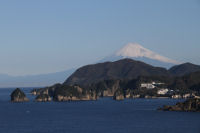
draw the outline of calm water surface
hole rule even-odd
[[[124,101],[114,101],[109,98],[104,98],[97,101],[73,102],[60,102],[38,103],[34,102],[22,103],[13,103],[9,102],[10,97],[9,96],[13,89],[0,89],[0,133],[200,133],[200,113],[176,112],[164,112],[155,110],[160,106],[167,104],[174,104],[178,101],[182,101],[183,100],[161,99],[137,99],[133,100],[129,99]],[[30,88],[23,89],[31,100],[35,98],[29,94]]]

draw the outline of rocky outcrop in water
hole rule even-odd
[[[97,100],[97,97],[95,96],[87,95],[80,97],[72,96],[58,95],[55,97],[54,96],[54,101],[62,102],[63,101],[84,101],[93,100]]]
[[[63,88],[56,89],[54,94],[53,99],[55,101],[60,101],[58,102],[65,101],[82,101],[93,100],[97,100],[98,98],[97,94],[96,92],[91,90],[83,91],[83,89],[77,86],[65,86],[67,87]]]
[[[39,89],[35,89],[30,92],[34,95],[37,95],[36,100],[36,101],[41,102],[50,101],[50,98],[52,98],[51,100],[62,102],[60,101],[78,101],[93,100],[97,100],[99,96],[98,96],[96,91],[95,90],[83,88],[79,86],[71,86],[59,84],[52,85],[54,86]]]
[[[118,89],[115,93],[113,97],[114,100],[124,100],[125,97],[124,96],[123,90],[122,89]]]
[[[194,112],[200,112],[200,99],[189,99],[184,102],[180,102],[175,105],[169,106],[171,105],[166,105],[161,108],[157,109],[159,110],[168,111],[179,111]]]
[[[40,102],[50,102],[51,101],[51,97],[47,94],[41,94],[37,96],[35,100],[35,101]]]
[[[30,100],[26,97],[25,93],[18,88],[14,90],[11,94],[11,101],[14,102],[26,102]]]

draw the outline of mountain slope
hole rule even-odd
[[[200,66],[198,65],[197,65],[190,63],[183,63],[185,64],[177,65],[169,69],[169,72],[174,75],[178,76],[182,76],[186,74],[188,74],[194,72],[200,71]]]
[[[193,90],[198,91],[200,92],[200,71],[197,71],[189,74],[183,75],[185,76],[176,77],[173,84],[170,86],[171,88],[182,89],[189,89]]]
[[[179,64],[180,63],[176,61],[160,55],[148,49],[147,49],[140,45],[136,43],[130,43],[126,45],[121,49],[119,50],[115,53],[110,56],[107,57],[102,60],[101,62],[110,61],[114,61],[126,58],[128,58],[144,62],[151,65],[160,67],[164,67],[169,68],[175,65]]]
[[[169,73],[166,69],[152,66],[139,61],[137,61],[130,59],[125,59],[114,62],[110,62],[100,63],[92,65],[88,65],[80,68],[67,79],[64,83],[64,84],[69,85],[79,84],[80,85],[85,85],[98,82],[103,80],[114,79],[131,79],[136,78],[139,76],[143,76],[162,75],[169,75]]]

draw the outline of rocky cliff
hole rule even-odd
[[[124,100],[125,97],[124,96],[123,90],[122,89],[118,89],[115,93],[113,97],[114,100]]]
[[[51,97],[47,94],[41,94],[37,96],[35,100],[35,101],[40,102],[50,102],[51,101]]]
[[[175,105],[166,105],[161,108],[159,108],[159,110],[168,111],[179,111],[194,112],[200,112],[200,99],[189,99],[184,102],[180,102]]]
[[[11,94],[11,101],[14,102],[26,102],[30,100],[26,97],[25,93],[18,88],[14,90]]]

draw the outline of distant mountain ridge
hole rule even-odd
[[[43,74],[37,75],[21,76],[17,76],[15,77],[4,74],[0,74],[0,86],[1,88],[14,87],[39,87],[50,86],[56,83],[61,83],[65,82],[68,77],[70,77],[73,72],[75,72],[75,69],[72,69],[64,71],[55,73]],[[168,75],[175,76],[181,76],[195,72],[200,71],[200,66],[190,63],[186,63],[182,64],[174,66],[167,71],[165,68],[161,68],[160,70],[162,70],[164,75],[167,74],[168,77]],[[118,75],[114,75],[113,77],[113,73],[114,73],[111,68],[115,68],[117,66],[113,65],[108,72],[108,69],[106,78],[100,77],[104,75],[99,75],[100,79],[105,80],[103,79],[119,78],[123,78],[123,76],[121,77]],[[127,70],[130,69],[127,67],[126,69],[126,63],[122,69],[123,70],[116,70],[126,75],[125,73],[131,73]],[[89,75],[91,70],[89,69],[88,68],[84,75],[84,71],[81,78],[85,79],[86,78],[85,75]],[[132,72],[133,76],[128,76],[129,78],[137,76],[139,71],[136,68],[136,73]],[[147,74],[150,72],[142,72],[147,70],[142,70],[143,68],[142,66],[138,68],[142,69],[141,73],[139,74],[143,73],[142,75]],[[93,74],[98,73],[95,68],[92,68],[92,71]],[[149,67],[150,65],[143,63],[144,65]],[[76,72],[76,73],[80,71],[81,68],[79,68]],[[101,64],[103,67],[104,63],[103,63],[98,63]],[[93,65],[86,65],[88,66],[84,66],[84,67],[91,66]],[[112,63],[110,62],[106,62],[106,64]],[[133,60],[131,59],[124,59],[127,60]],[[141,62],[139,61],[134,61],[137,62]],[[157,68],[159,67],[154,67]]]
[[[76,84],[81,85],[85,85],[94,83],[105,80],[116,79],[133,79],[138,77],[139,76],[164,76],[173,77],[171,76],[177,77],[194,72],[200,71],[200,66],[189,63],[178,65],[168,70],[164,68],[152,66],[143,62],[130,59],[126,58],[128,59],[124,59],[113,62],[107,62],[84,66],[76,70],[64,83],[64,84],[68,85],[72,85]]]
[[[170,73],[177,76],[183,76],[183,75],[198,71],[200,71],[200,65],[196,65],[191,63],[185,63],[183,64],[174,66],[171,68],[169,70]]]
[[[74,69],[69,69],[69,70],[58,72],[46,74],[35,75],[21,76],[11,76],[4,74],[0,74],[0,86],[1,88],[16,87],[43,87],[52,85],[56,83],[63,83],[67,77],[68,77],[76,70]]]
[[[94,82],[98,79],[100,80],[116,78],[136,78],[137,76],[159,75],[182,76],[186,74],[189,74],[193,72],[200,71],[200,66],[194,64],[188,63],[180,64],[180,62],[176,61],[160,55],[136,43],[129,43],[119,50],[110,56],[106,57],[97,64],[84,66],[85,67],[79,68],[75,73],[75,69],[72,69],[60,72],[54,73],[36,75],[22,76],[11,76],[4,74],[0,74],[0,88],[9,87],[35,87],[50,86],[56,83],[63,83],[65,80],[65,84],[73,84],[80,81],[85,83]],[[168,70],[164,69],[166,68],[171,68]],[[131,65],[130,61],[134,64]],[[129,60],[129,63],[125,62]]]
[[[160,55],[146,48],[145,48],[139,44],[135,43],[129,43],[110,56],[107,57],[102,60],[101,61],[101,62],[112,61],[116,61],[121,59],[128,58],[144,62],[153,66],[169,68],[175,65],[177,65],[181,63],[177,61],[176,61]]]
[[[70,85],[77,84],[81,85],[85,85],[97,82],[104,80],[115,79],[131,79],[136,78],[139,76],[150,76],[155,75],[153,76],[164,75],[170,75],[167,69],[158,67],[155,67],[139,61],[137,61],[130,59],[122,59],[122,60],[111,62],[100,63],[92,65],[88,65],[80,68],[67,79],[64,83],[65,84]]]

